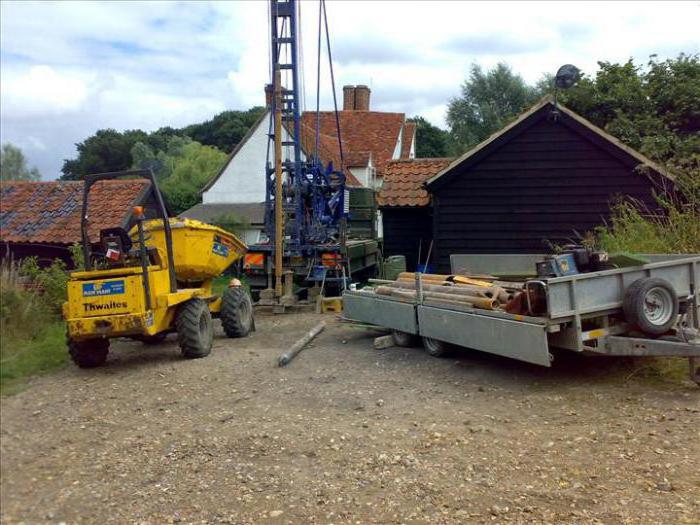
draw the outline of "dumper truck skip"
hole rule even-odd
[[[237,280],[233,280],[221,296],[213,293],[211,281],[245,253],[247,247],[236,236],[220,228],[192,220],[169,217],[155,178],[150,171],[139,170],[91,175],[86,178],[83,198],[81,228],[85,271],[72,272],[67,288],[68,299],[63,306],[63,314],[67,324],[68,347],[71,358],[79,367],[90,368],[105,364],[111,338],[130,337],[148,344],[160,342],[171,332],[176,332],[182,355],[187,358],[204,357],[210,353],[213,341],[213,317],[220,317],[226,335],[230,337],[245,337],[254,326],[252,305],[248,294]],[[91,187],[99,181],[125,176],[140,176],[148,179],[157,209],[157,218],[148,220],[143,207],[134,207],[135,226],[128,232],[120,227],[100,230],[99,247],[95,250],[89,236],[88,198]]]

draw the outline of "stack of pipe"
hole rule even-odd
[[[498,309],[512,299],[514,293],[519,290],[519,283],[506,283],[496,282],[495,278],[488,276],[482,276],[478,278],[463,276],[432,274],[421,274],[421,287],[424,300],[432,302],[462,305],[477,308],[492,310]],[[415,301],[417,297],[416,273],[404,272],[398,275],[397,281],[377,280],[371,280],[376,284],[380,284],[374,290],[376,294],[394,297],[405,300]]]

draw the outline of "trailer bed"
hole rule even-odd
[[[556,347],[589,354],[606,355],[678,356],[690,358],[692,380],[700,382],[695,359],[700,358],[700,341],[698,337],[698,286],[700,282],[700,257],[685,257],[658,261],[640,266],[579,274],[570,276],[528,281],[528,285],[545,287],[548,311],[540,316],[528,316],[445,303],[425,298],[413,300],[376,294],[370,289],[344,292],[344,319],[371,324],[401,332],[516,359],[544,366],[550,366],[553,358],[550,349]],[[620,317],[625,290],[634,282],[642,277],[660,277],[671,283],[679,298],[687,305],[686,326],[678,327],[676,339],[670,338],[657,339],[637,334]],[[600,326],[591,328],[591,322]]]

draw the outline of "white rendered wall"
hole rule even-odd
[[[403,135],[404,130],[404,126],[402,126],[399,133],[398,137],[392,157],[392,160],[400,159],[402,147]]]
[[[265,201],[265,165],[267,149],[269,120],[264,118],[246,142],[228,164],[219,178],[210,189],[203,193],[202,197],[203,203],[259,203]]]
[[[202,194],[202,203],[260,203],[265,201],[265,169],[267,158],[269,119],[264,118],[245,143],[228,164],[219,178],[210,189]],[[283,158],[285,159],[293,157],[293,147],[283,147]],[[290,141],[289,134],[284,130],[282,140]],[[302,151],[302,161],[305,157]]]

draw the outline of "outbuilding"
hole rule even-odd
[[[425,182],[450,164],[453,158],[421,158],[419,159],[393,160],[388,162],[377,200],[381,212],[383,227],[383,253],[385,257],[403,255],[406,259],[406,267],[408,271],[415,271],[418,264],[425,264],[430,253],[433,233],[432,211],[430,197],[425,188]]]
[[[547,97],[503,129],[452,162],[426,183],[432,199],[433,217],[434,263],[438,272],[450,271],[450,255],[460,253],[539,253],[551,251],[552,247],[574,241],[609,220],[612,204],[621,196],[633,198],[650,210],[658,208],[653,192],[670,185],[671,178],[661,167],[569,109],[555,104],[552,98]]]
[[[57,258],[62,260],[70,266],[72,262],[70,247],[81,242],[81,218],[84,181],[51,181],[39,182],[5,181],[0,189],[0,258],[16,259],[36,257],[41,265],[47,265]],[[154,216],[156,208],[150,189],[150,182],[144,179],[101,180],[91,188],[88,209],[88,234],[93,243],[98,243],[101,228],[121,227],[128,230],[133,223],[133,206],[145,206],[147,217]]]

